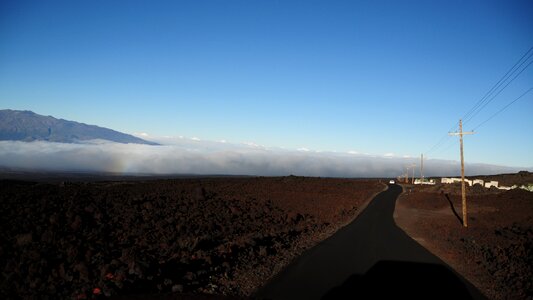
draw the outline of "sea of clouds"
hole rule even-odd
[[[29,170],[48,171],[105,172],[128,174],[160,174],[239,175],[279,176],[289,175],[331,177],[395,177],[405,172],[405,166],[414,163],[419,163],[419,158],[397,157],[391,154],[379,155],[333,152],[319,152],[306,149],[294,150],[266,147],[250,143],[234,143],[207,141],[191,138],[156,138],[155,141],[162,145],[123,144],[100,140],[93,140],[80,143],[60,143],[41,141],[26,142],[16,141],[0,141],[0,167]],[[460,164],[456,161],[438,160],[433,159],[424,161],[424,176],[455,176],[460,174]],[[475,175],[516,172],[520,170],[516,168],[483,164],[466,164],[466,174]],[[419,176],[418,169],[415,174]]]

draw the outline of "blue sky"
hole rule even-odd
[[[38,113],[111,128],[128,133],[146,132],[152,135],[186,136],[204,139],[255,143],[269,146],[334,151],[417,156],[433,147],[448,131],[508,70],[533,44],[533,3],[529,1],[185,1],[4,1],[0,2],[0,108],[25,109]],[[465,139],[465,156],[468,161],[532,168],[533,91]],[[533,67],[529,67],[464,127],[468,131],[533,86]],[[442,146],[427,154],[430,158],[459,159],[457,138],[446,138]]]

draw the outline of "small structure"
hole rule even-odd
[[[487,181],[489,182],[485,182],[485,188],[489,188],[493,186],[496,187],[498,187],[498,181]]]
[[[518,188],[524,189],[533,192],[533,184],[523,185],[519,187],[516,184],[510,187],[506,186],[499,186],[499,181],[489,181],[485,182],[481,179],[477,179],[471,180],[465,179],[465,183],[471,186],[478,184],[483,187],[488,188],[495,187],[501,190],[509,190],[513,189]],[[460,183],[462,179],[458,178],[441,178],[441,184],[447,184]],[[433,179],[429,181],[433,183],[423,182],[421,183],[419,179],[415,179],[415,184],[435,184]]]
[[[484,186],[484,181],[480,179],[474,179],[473,181],[473,185],[480,184],[482,186]]]
[[[423,181],[420,179],[415,179],[414,184],[416,185],[420,184],[425,185],[435,185],[435,180],[433,179],[428,179],[430,180],[424,179]]]
[[[456,182],[461,182],[461,179],[459,178],[441,178],[441,183],[444,184],[452,184]]]
[[[441,178],[441,184],[446,184],[461,183],[461,178]],[[471,186],[473,185],[473,181],[471,180],[465,179],[465,183]]]
[[[523,185],[519,187],[518,188],[531,192],[533,192],[533,184],[530,183],[526,185]],[[517,188],[516,184],[515,186],[511,187],[513,188]]]

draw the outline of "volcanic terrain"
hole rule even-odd
[[[398,198],[395,214],[396,223],[413,238],[433,253],[437,255],[479,288],[486,295],[492,299],[531,299],[533,295],[533,225],[533,193],[520,189],[506,191],[493,188],[487,189],[477,185],[467,188],[468,228],[462,227],[461,184],[441,184],[434,186],[420,186],[404,185],[404,194]],[[507,184],[531,182],[531,173],[521,172],[522,173],[485,177],[484,179],[503,181]]]
[[[386,187],[376,180],[325,179],[289,176],[274,178],[199,178],[143,181],[75,182],[46,183],[6,180],[0,181],[0,267],[2,271],[0,294],[5,298],[75,298],[80,299],[110,296],[156,295],[212,295],[240,297],[249,295],[301,253],[355,218],[372,197]]]

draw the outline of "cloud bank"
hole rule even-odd
[[[12,141],[0,141],[0,167],[45,171],[67,171],[106,172],[126,174],[152,174],[245,175],[274,176],[292,175],[330,177],[395,177],[403,173],[406,165],[419,162],[418,158],[398,157],[390,153],[382,156],[373,156],[352,151],[346,153],[332,152],[318,152],[307,149],[291,150],[264,147],[253,143],[234,144],[225,142],[216,142],[182,138],[163,138],[157,141],[163,144],[158,146],[135,144],[123,144],[99,140],[94,140],[79,144],[70,144],[41,141],[28,142]],[[425,176],[454,176],[460,174],[460,165],[457,161],[429,160],[424,162]],[[515,172],[520,170],[515,168],[482,164],[470,164],[465,167],[468,175],[476,175]]]

